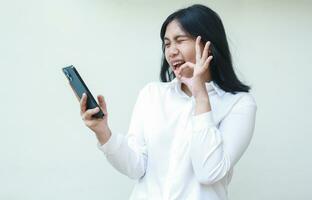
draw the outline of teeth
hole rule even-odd
[[[174,62],[173,65],[175,67],[180,64],[185,63],[182,61],[176,61],[178,62]]]

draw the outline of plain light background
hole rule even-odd
[[[312,137],[311,124],[312,98],[311,69],[312,1],[177,1],[134,0],[130,1],[84,0],[14,0],[8,1],[0,0],[0,85],[1,111],[0,122],[0,200],[37,200],[42,199],[109,200],[128,199],[135,182],[116,171],[96,147],[96,138],[88,128],[84,126],[79,114],[79,105],[61,71],[62,67],[72,64],[77,67],[93,94],[104,94],[110,115],[109,122],[112,131],[125,134],[128,128],[132,109],[139,91],[147,82],[159,80],[161,49],[161,42],[159,36],[160,27],[165,18],[175,10],[197,3],[202,3],[214,9],[222,18],[228,37],[237,73],[244,82],[252,87],[251,91],[257,101],[258,107],[256,127],[253,139],[245,154],[235,167],[232,181],[229,187],[229,197],[233,200],[241,200],[312,199],[311,184],[312,174],[311,143]]]

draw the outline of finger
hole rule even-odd
[[[93,115],[99,112],[99,107],[95,107],[97,108],[89,109],[85,112],[84,111],[83,117],[82,115],[83,120],[88,120],[92,119],[92,115]]]
[[[101,95],[99,95],[97,96],[99,104],[101,108],[105,115],[106,113],[107,115],[107,109],[105,100],[103,96]]]
[[[206,60],[203,66],[206,70],[209,66],[210,64],[210,63],[213,58],[213,56],[209,56]]]
[[[178,72],[177,73],[180,77],[180,78],[184,75],[189,74],[190,76],[190,72],[192,75],[194,70],[195,64],[191,63],[187,63],[182,65],[180,66],[182,67],[180,67]]]
[[[196,39],[195,47],[196,55],[196,63],[198,63],[200,61],[201,57],[201,51],[200,46],[201,36],[198,36]]]
[[[195,65],[195,64],[190,62],[186,62],[180,66],[178,70],[178,74],[180,74],[182,71],[183,70],[186,68],[194,69]]]
[[[81,114],[85,112],[87,108],[86,109],[87,105],[86,107],[87,96],[84,92],[80,101],[80,104]]]
[[[203,64],[206,59],[207,59],[209,51],[210,41],[207,41],[205,45],[201,59],[202,61]]]

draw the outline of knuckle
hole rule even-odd
[[[85,112],[83,116],[85,121],[86,120],[89,118],[90,114],[86,112]]]
[[[97,125],[92,121],[88,121],[88,125],[87,126],[91,128],[93,128]]]
[[[85,126],[92,127],[92,125],[88,120],[85,124],[87,125]]]
[[[88,112],[85,112],[85,118],[89,118],[92,113]]]

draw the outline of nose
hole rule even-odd
[[[170,46],[167,50],[169,58],[171,58],[177,55],[179,52],[178,47],[177,49],[176,45],[173,44],[171,45]]]

